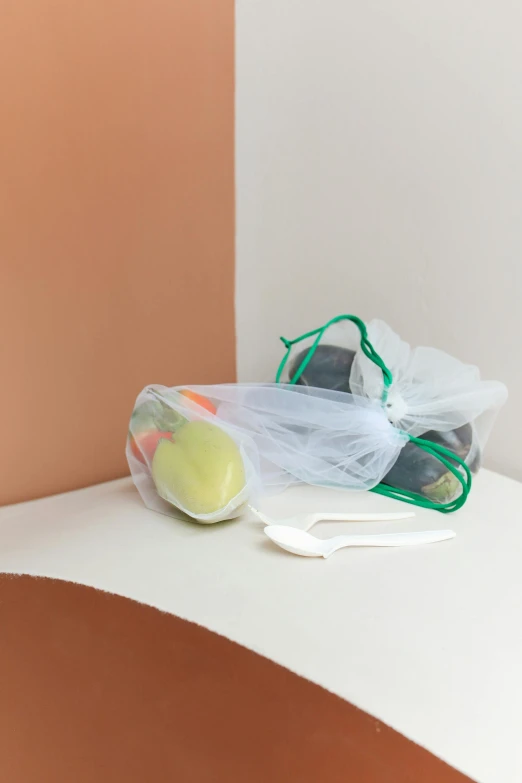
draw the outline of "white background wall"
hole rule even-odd
[[[481,368],[484,377],[506,381],[511,395],[489,444],[489,465],[522,479],[522,326],[522,4],[517,0],[439,0],[427,3],[416,0],[237,0],[237,315],[239,380],[272,380],[282,349],[277,336],[292,337],[344,311],[368,318],[383,317],[410,343],[435,345]]]

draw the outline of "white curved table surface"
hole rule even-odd
[[[458,538],[443,543],[411,548],[342,550],[328,560],[300,558],[277,549],[263,534],[261,524],[249,519],[205,527],[145,510],[129,478],[49,498],[0,509],[0,571],[45,576],[78,582],[138,600],[202,625],[252,649],[319,684],[380,719],[481,783],[521,783],[522,771],[522,484],[484,470],[477,479],[466,507],[450,516],[418,509],[416,519],[387,523],[325,523],[315,533],[404,531],[453,527]],[[405,508],[393,500],[367,493],[344,493],[302,486],[265,501],[262,509],[277,519],[304,511],[372,511]]]

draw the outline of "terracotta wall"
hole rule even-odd
[[[125,475],[124,447],[126,426],[135,395],[147,383],[221,382],[235,379],[233,303],[234,229],[233,154],[233,0],[88,0],[3,0],[0,30],[0,406],[2,413],[2,447],[0,451],[0,503],[15,502]]]

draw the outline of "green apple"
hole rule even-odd
[[[159,496],[194,516],[202,516],[216,513],[228,505],[245,487],[245,472],[242,458],[238,447],[232,438],[223,430],[213,423],[201,420],[189,422],[180,427],[175,434],[175,440],[160,440],[155,452],[152,464],[152,476]]]

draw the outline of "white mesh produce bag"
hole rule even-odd
[[[388,418],[395,426],[417,437],[430,430],[447,432],[472,422],[481,430],[481,442],[484,447],[495,415],[507,399],[507,388],[501,382],[482,380],[478,367],[466,364],[438,349],[427,347],[412,348],[405,342],[382,320],[372,320],[368,326],[368,337],[371,343],[392,374],[393,380],[388,390],[386,409]],[[379,368],[358,349],[350,373],[351,393],[380,401],[383,391],[383,378]]]
[[[174,515],[177,508],[203,524],[236,517],[250,504],[256,504],[262,495],[279,491],[292,484],[303,483],[354,490],[367,490],[376,486],[394,463],[408,438],[390,424],[380,404],[348,394],[298,386],[250,384],[182,387],[147,386],[138,396],[130,422],[126,453],[134,482],[146,506],[152,509]]]
[[[277,377],[293,384],[340,390],[371,400],[381,405],[390,423],[408,435],[410,439],[383,481],[386,486],[405,491],[403,498],[421,505],[440,505],[441,511],[458,496],[462,489],[461,482],[440,457],[445,454],[437,448],[434,455],[429,450],[436,446],[447,450],[450,463],[463,461],[475,473],[479,468],[484,448],[496,414],[507,398],[507,390],[503,383],[482,380],[478,368],[466,364],[435,348],[420,347],[413,349],[382,321],[374,320],[367,326],[354,315],[338,316],[324,326],[291,341],[282,338],[287,350]],[[419,436],[432,447],[416,442]],[[393,494],[383,487],[383,494]]]

